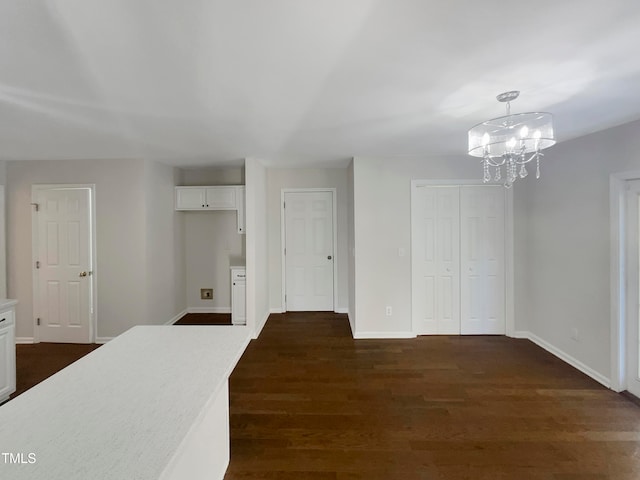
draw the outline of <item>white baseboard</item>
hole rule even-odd
[[[178,321],[184,316],[188,313],[187,309],[186,309],[182,311],[175,316],[164,324],[165,325],[169,326],[174,324]]]
[[[347,315],[351,332],[353,338],[357,338],[355,336],[355,323],[352,319],[352,316],[350,312],[347,312]]]
[[[16,337],[15,339],[15,343],[18,344],[33,344],[34,342],[34,338],[32,337]]]
[[[403,339],[416,338],[416,335],[412,332],[375,332],[368,331],[370,332],[356,332],[352,335],[354,339]]]
[[[608,388],[611,388],[611,383],[610,379],[589,367],[572,356],[552,345],[536,335],[530,332],[518,331],[520,332],[514,332],[514,338],[526,338],[542,348],[546,350],[565,362],[582,372]]]
[[[283,307],[271,307],[270,309],[270,313],[277,314],[285,313],[285,311],[281,308]],[[334,310],[334,313],[345,314],[349,313],[347,308],[346,308],[338,308]]]
[[[112,340],[116,337],[96,337],[95,342],[97,344],[105,344]]]
[[[530,332],[524,331],[515,331],[508,335],[512,338],[523,339],[530,339]]]
[[[214,313],[227,314],[231,313],[231,307],[188,307],[186,310],[187,313]]]

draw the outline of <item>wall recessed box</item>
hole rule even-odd
[[[233,185],[231,186],[179,186],[175,187],[175,209],[181,211],[198,211],[235,210],[237,213],[237,225],[238,233],[245,234],[245,227],[244,223],[245,213],[244,201],[245,195],[245,186],[241,185]]]

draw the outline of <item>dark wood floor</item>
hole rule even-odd
[[[71,344],[49,343],[40,343],[36,344],[16,345],[16,392],[9,397],[12,399],[94,350],[100,346],[96,344]]]
[[[101,345],[95,344],[38,343],[36,344],[16,345],[16,392],[9,397],[12,399],[99,347]],[[231,325],[231,314],[214,314],[194,313],[185,315],[175,325]]]
[[[403,340],[353,340],[345,315],[290,313],[271,316],[259,339],[250,344],[230,379],[231,441],[232,456],[225,480],[274,479],[351,480],[355,479],[458,480],[510,479],[517,480],[637,480],[640,476],[640,407],[624,396],[612,392],[530,342],[503,337],[443,336]],[[37,344],[17,346],[18,394],[98,347],[94,345]]]
[[[637,480],[640,476],[640,408],[630,400],[607,389],[530,342],[498,336],[442,336],[403,340],[352,340],[345,315],[287,314],[271,316],[259,339],[250,344],[231,377],[231,461],[225,480],[256,479],[404,479],[434,479]]]
[[[174,325],[231,325],[231,314],[202,313],[189,313],[176,322]]]

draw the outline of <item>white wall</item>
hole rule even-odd
[[[192,311],[206,311],[224,313],[231,312],[230,268],[231,264],[244,264],[246,255],[245,250],[245,235],[237,234],[237,213],[233,211],[212,211],[208,212],[178,212],[184,220],[187,306]],[[181,185],[244,185],[244,170],[241,166],[232,168],[198,168],[181,170]],[[214,290],[212,300],[201,300],[200,295],[200,288],[210,288]]]
[[[186,186],[211,185],[245,185],[245,175],[243,167],[201,167],[199,168],[184,168],[180,169],[181,173],[181,181],[180,185]]]
[[[32,214],[31,197],[31,184],[96,184],[96,210],[97,262],[95,270],[97,285],[97,337],[113,337],[139,323],[147,323],[145,244],[146,239],[145,220],[144,162],[139,160],[69,161],[13,161],[7,163],[7,208],[8,296],[19,300],[16,311],[16,337],[33,338],[31,223]]]
[[[97,285],[97,341],[109,339],[138,324],[164,324],[185,308],[183,263],[180,235],[176,237],[174,229],[179,220],[173,209],[173,186],[177,173],[173,168],[143,160],[113,160],[85,161],[66,160],[62,161],[29,161],[7,162],[8,296],[19,299],[17,307],[16,336],[24,339],[33,338],[31,223],[31,185],[36,184],[95,184],[96,218],[96,249],[97,263],[94,271]]]
[[[154,161],[145,161],[146,221],[146,257],[147,279],[147,321],[151,324],[163,324],[183,313],[186,307],[186,281],[184,235],[184,218],[174,209],[174,186],[178,183],[180,176],[178,169]]]
[[[335,254],[335,264],[337,268],[338,296],[335,303],[337,310],[347,311],[349,302],[348,281],[348,231],[347,227],[348,205],[348,173],[346,168],[310,169],[279,169],[269,168],[267,172],[267,198],[269,264],[270,306],[273,310],[282,310],[282,275],[281,242],[281,189],[286,188],[336,188],[337,204],[337,248]]]
[[[246,286],[247,304],[247,325],[254,333],[254,339],[258,336],[267,321],[270,312],[269,303],[270,282],[269,277],[268,244],[267,179],[267,169],[258,159],[246,159],[245,163],[246,181],[246,235],[247,251],[246,264],[247,282]]]
[[[379,159],[358,157],[353,159],[354,193],[354,219],[355,277],[354,310],[350,311],[354,318],[356,336],[379,336],[383,337],[410,336],[412,331],[411,318],[411,245],[410,196],[412,179],[450,180],[481,179],[482,173],[480,163],[464,154],[456,157]],[[392,306],[393,315],[389,317],[385,315],[385,306]],[[517,220],[514,227],[518,232],[522,225]],[[403,249],[406,256],[399,257],[399,249]]]
[[[533,176],[529,176],[526,180],[516,182],[513,188],[513,198],[515,217],[514,222],[516,226],[514,230],[514,284],[513,289],[516,325],[516,332],[510,332],[517,337],[519,332],[529,332],[529,325],[528,321],[530,309],[529,281],[530,251],[528,247],[530,228],[529,217],[531,213],[528,200],[528,192],[536,187],[536,182]]]
[[[245,248],[244,235],[237,233],[237,211],[212,211],[210,212],[182,212],[184,221],[187,281],[186,284],[187,304],[190,311],[205,311],[223,313],[229,313],[231,307],[230,268],[231,264],[245,264]],[[213,288],[213,300],[201,300],[200,295],[200,288]]]
[[[531,332],[548,344],[572,357],[606,378],[610,378],[610,315],[609,174],[618,172],[640,170],[640,122],[635,122],[556,145],[547,151],[542,167],[542,178],[527,188],[525,201],[528,205],[527,254],[528,258],[527,279],[528,299],[526,325]],[[578,329],[579,337],[577,342],[570,338],[573,327]]]

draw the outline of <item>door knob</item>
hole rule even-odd
[[[330,260],[332,259],[332,256],[330,255],[326,258]]]
[[[81,272],[80,271],[79,277],[85,277],[89,274],[85,271]]]

